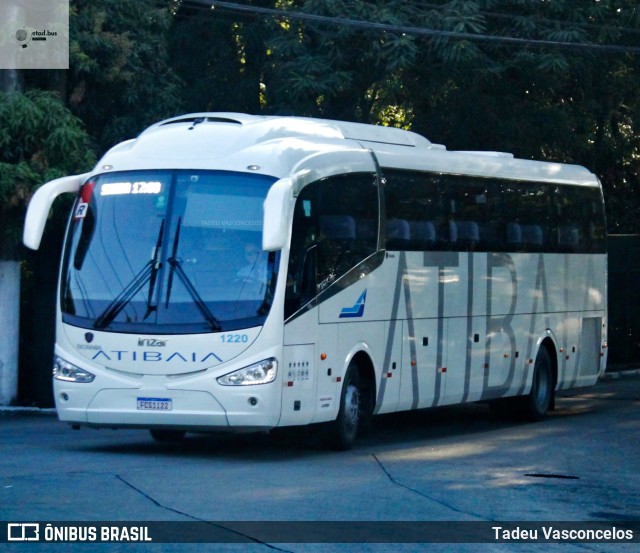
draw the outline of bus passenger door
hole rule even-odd
[[[284,346],[283,373],[282,413],[279,426],[310,424],[314,412],[315,368],[315,344],[300,344]]]

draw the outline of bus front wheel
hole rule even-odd
[[[357,365],[353,363],[348,366],[341,393],[339,412],[336,420],[331,423],[329,429],[329,439],[331,447],[337,450],[348,450],[353,446],[356,440],[362,414],[362,389]]]

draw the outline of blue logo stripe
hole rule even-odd
[[[342,308],[340,313],[339,318],[358,318],[363,316],[364,314],[367,290],[365,289],[356,302],[352,307],[348,307]]]

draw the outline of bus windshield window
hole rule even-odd
[[[107,330],[152,333],[188,333],[238,329],[262,324],[270,308],[279,256],[262,250],[263,203],[269,188],[275,179],[271,177],[216,171],[149,171],[99,175],[81,188],[72,218],[63,267],[62,308],[64,320],[74,325]]]

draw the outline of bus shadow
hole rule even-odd
[[[469,404],[381,415],[375,417],[370,429],[358,441],[350,452],[333,451],[327,444],[326,429],[322,426],[299,427],[275,429],[268,433],[239,434],[235,433],[190,433],[180,442],[156,443],[147,431],[118,431],[109,435],[109,443],[75,445],[78,450],[100,453],[178,457],[212,457],[240,460],[263,461],[286,460],[294,458],[356,454],[374,449],[414,445],[418,442],[437,442],[445,438],[450,440],[465,439],[478,434],[493,432],[529,424],[524,422],[507,419],[492,412],[487,404]],[[557,418],[575,414],[573,410],[563,409],[562,414],[551,414],[547,423]],[[127,441],[117,442],[120,432]]]
[[[268,433],[237,434],[228,432],[206,433],[190,433],[181,441],[173,443],[156,443],[147,431],[119,431],[110,435],[109,443],[74,445],[78,450],[104,453],[182,457],[213,457],[239,460],[268,461],[327,455],[356,454],[391,447],[413,446],[418,442],[431,442],[435,445],[442,440],[462,440],[482,434],[521,429],[523,434],[530,432],[560,433],[566,432],[575,419],[598,413],[613,401],[620,405],[626,402],[640,402],[640,377],[623,383],[608,381],[600,382],[594,387],[557,392],[556,407],[543,422],[535,423],[525,422],[493,412],[488,403],[482,402],[386,414],[374,417],[371,429],[360,438],[351,452],[344,453],[333,451],[327,446],[325,429],[322,425],[316,426],[275,429]],[[126,440],[117,442],[120,432]]]

